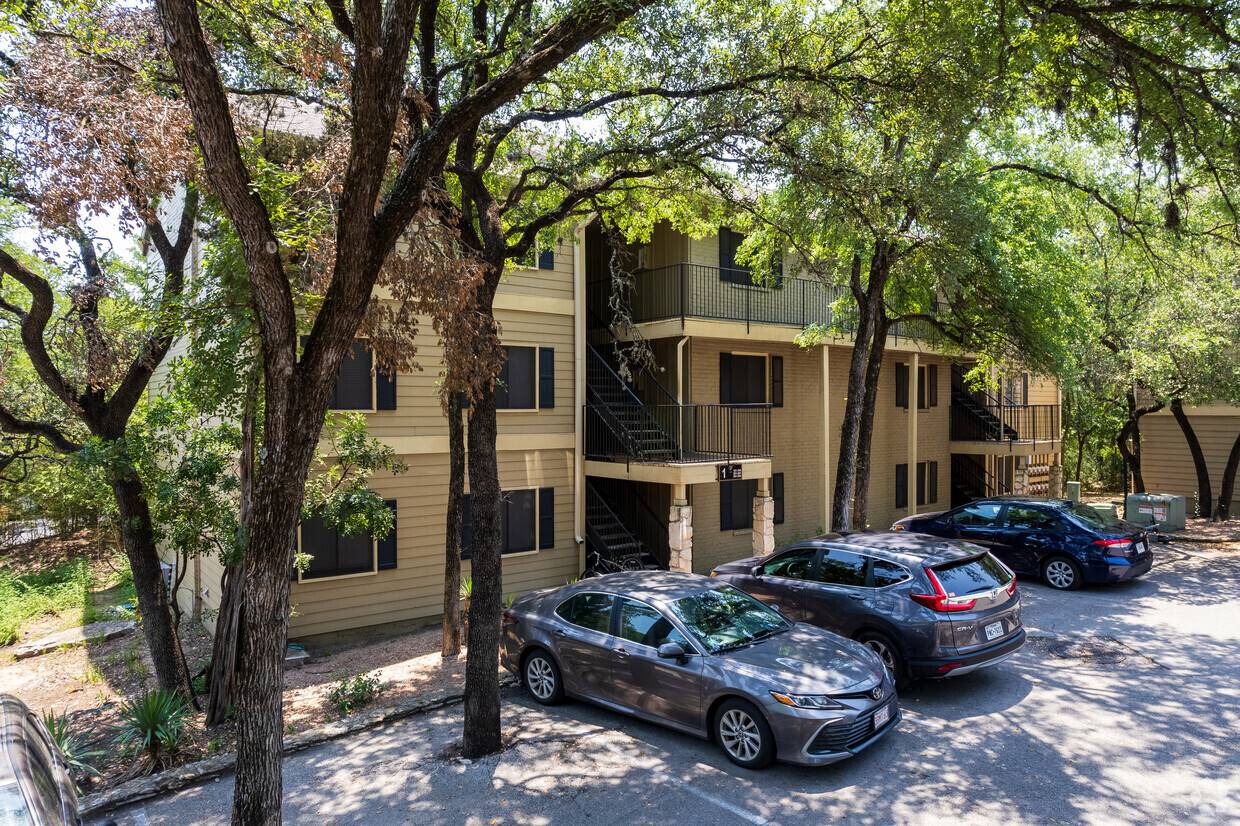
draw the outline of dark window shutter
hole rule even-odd
[[[782,524],[784,521],[784,473],[774,473],[772,476],[772,496],[774,500],[774,516],[773,520],[775,524]]]
[[[919,366],[918,370],[917,405],[918,409],[927,409],[927,391],[926,382],[927,370],[925,366]]]
[[[733,394],[732,387],[732,357],[730,353],[720,353],[719,370],[719,396],[721,404],[728,404],[732,403]]]
[[[555,542],[554,531],[555,527],[554,508],[554,487],[545,487],[539,489],[538,513],[539,525],[539,540],[538,545],[539,549],[553,548]]]
[[[895,405],[898,407],[907,408],[909,401],[909,365],[902,363],[897,363],[895,374]]]
[[[472,496],[469,492],[462,495],[461,506],[460,547],[462,561],[471,559],[472,551],[473,526],[472,521]]]
[[[926,504],[927,480],[926,476],[927,470],[927,462],[918,462],[916,467],[915,494],[918,506]]]
[[[936,503],[938,496],[937,490],[938,472],[938,461],[930,461],[928,464],[928,490],[927,503]]]
[[[783,286],[784,274],[784,265],[782,252],[776,252],[773,257],[772,268],[774,279],[774,288],[780,288]]]
[[[781,356],[772,356],[771,361],[771,404],[775,407],[784,407],[783,359]]]
[[[535,490],[520,490],[503,493],[501,531],[501,553],[517,553],[535,550]]]
[[[734,266],[734,258],[732,254],[731,237],[731,231],[725,227],[721,227],[718,233],[720,280],[727,281],[733,280],[731,272]]]
[[[494,396],[496,409],[506,409],[510,407],[510,376],[509,357],[511,353],[510,347],[503,347],[504,361],[495,382]]]
[[[733,485],[728,482],[720,482],[720,530],[732,530],[733,490]]]
[[[1023,405],[1029,405],[1029,373],[1022,373],[1022,394],[1020,402]]]
[[[333,395],[332,408],[348,410],[371,410],[373,403],[373,352],[364,342],[355,341],[350,350],[343,358],[338,373]]]
[[[538,269],[552,270],[555,266],[555,254],[553,249],[547,249],[539,252],[537,260]]]
[[[381,410],[397,410],[397,398],[396,394],[397,378],[395,370],[389,374],[381,369],[376,371],[376,409]]]
[[[538,408],[551,409],[555,407],[555,383],[554,348],[544,347],[538,349],[539,363],[538,367],[539,373]]]
[[[938,365],[932,364],[927,366],[927,392],[928,406],[932,408],[938,406]]]
[[[382,539],[378,540],[378,570],[393,569],[397,567],[397,531],[396,527],[397,507],[397,500],[385,500],[385,504],[391,511],[393,522],[391,531]]]
[[[907,486],[908,464],[901,463],[895,466],[895,508],[905,508],[908,506],[907,493]]]

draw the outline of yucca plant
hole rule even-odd
[[[79,780],[100,773],[90,762],[104,755],[102,750],[88,748],[86,744],[70,731],[68,716],[64,712],[58,715],[50,711],[44,711],[41,719],[52,740],[56,745],[75,780]]]
[[[127,702],[121,708],[117,740],[122,747],[141,753],[150,758],[152,771],[166,758],[174,755],[181,742],[189,714],[189,708],[184,698],[178,693],[157,688]]]

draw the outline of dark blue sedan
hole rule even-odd
[[[1051,587],[1062,590],[1076,589],[1085,583],[1108,583],[1128,580],[1144,574],[1152,568],[1153,556],[1146,531],[1139,526],[1125,522],[1088,506],[1067,501],[1025,497],[1000,497],[978,500],[946,512],[920,514],[897,521],[893,529],[964,540],[985,548],[1019,574],[1039,577]]]

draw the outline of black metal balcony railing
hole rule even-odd
[[[624,405],[592,403],[585,406],[585,455],[591,459],[668,463],[713,462],[747,458],[769,458],[771,454],[771,423],[770,406],[765,404],[744,405],[688,404],[642,405],[639,409]]]
[[[1029,405],[980,404],[976,402],[964,404],[954,397],[950,412],[950,439],[957,441],[982,441],[1003,442],[1060,440],[1060,406],[1051,404]]]
[[[634,323],[691,318],[802,327],[812,324],[835,325],[844,332],[855,329],[854,319],[836,316],[832,304],[849,295],[848,287],[825,285],[814,279],[789,276],[770,286],[747,283],[748,273],[688,262],[635,272],[630,295],[622,297]],[[601,320],[611,323],[610,302],[613,284],[609,278],[590,282],[588,300]],[[925,338],[928,334],[922,325],[894,324],[889,331],[890,335]]]

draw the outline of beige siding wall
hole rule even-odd
[[[1193,515],[1197,494],[1196,472],[1183,433],[1169,412],[1162,412],[1141,418],[1142,465],[1147,491],[1185,496],[1189,517]],[[1209,469],[1213,496],[1217,499],[1220,494],[1221,480],[1230,450],[1240,432],[1240,408],[1232,408],[1230,412],[1215,406],[1208,413],[1188,408],[1188,416],[1202,448]],[[1238,487],[1231,504],[1232,515],[1240,513],[1240,487]]]
[[[290,637],[302,637],[391,622],[430,619],[441,615],[448,478],[448,458],[445,454],[404,456],[410,470],[405,475],[376,478],[370,487],[382,497],[397,500],[397,568],[368,575],[296,582],[292,585]],[[503,451],[498,456],[501,489],[549,487],[555,488],[555,546],[548,549],[503,558],[504,591],[515,594],[564,582],[578,573],[578,553],[573,534],[573,458],[571,450]],[[463,575],[469,575],[469,562],[463,563]]]

